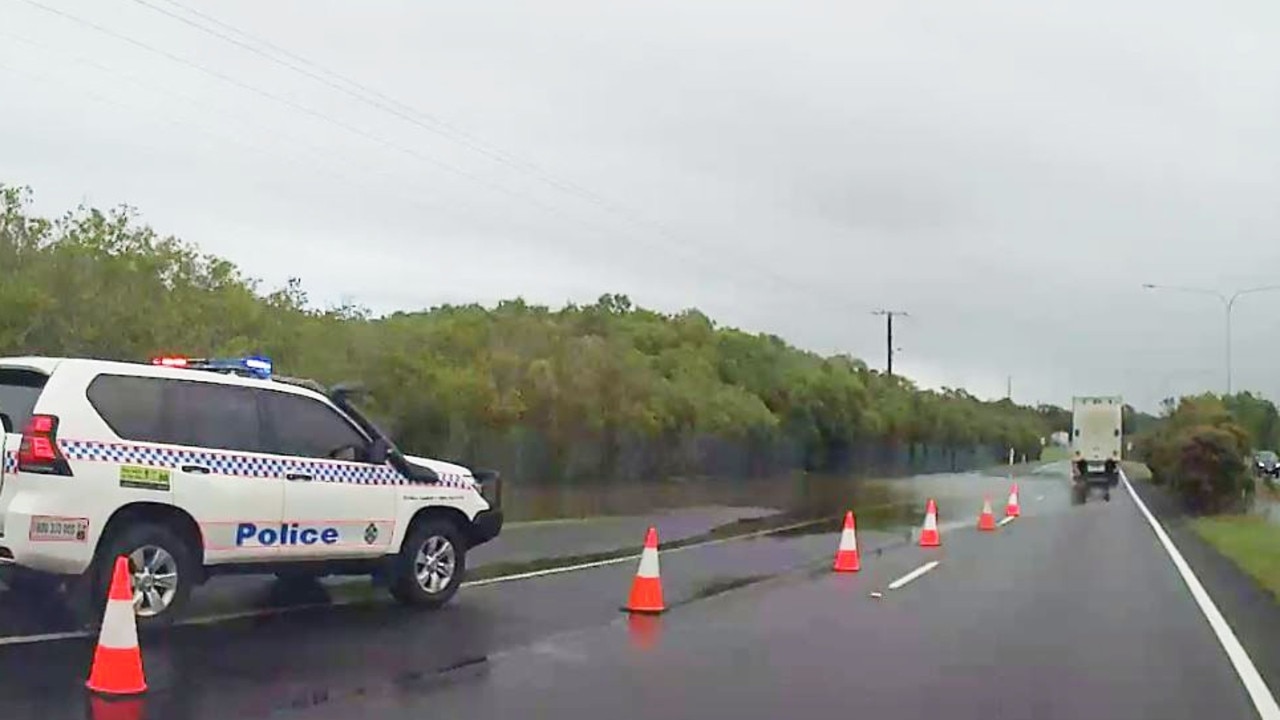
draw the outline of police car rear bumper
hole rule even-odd
[[[471,541],[473,546],[482,544],[491,540],[500,533],[504,520],[504,515],[501,509],[491,509],[478,512],[472,521]]]

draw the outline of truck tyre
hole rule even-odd
[[[171,624],[186,606],[193,588],[199,582],[200,568],[194,551],[184,539],[162,523],[143,521],[126,527],[117,528],[102,545],[90,570],[89,587],[92,594],[92,608],[99,611],[103,608],[110,589],[116,558],[123,555],[128,558],[134,591],[136,616],[139,628],[157,627]]]
[[[414,523],[393,563],[390,580],[390,593],[400,602],[407,605],[435,609],[447,603],[458,590],[465,572],[466,545],[462,534],[453,522],[439,517]]]

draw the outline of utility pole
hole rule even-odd
[[[1012,376],[1010,375],[1007,379],[1007,393],[1006,398],[1010,400],[1012,399]]]
[[[882,316],[886,317],[887,343],[887,375],[893,376],[893,360],[895,349],[893,335],[893,320],[895,316],[910,317],[906,311],[888,310],[880,309],[872,312],[873,315]]]

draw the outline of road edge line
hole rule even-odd
[[[1121,470],[1120,475],[1130,496],[1146,519],[1214,633],[1246,690],[1261,720],[1280,720],[1280,708],[1270,690],[1248,654],[1202,584],[1165,530],[1136,492],[1126,474]]]
[[[934,569],[941,563],[937,559],[926,563],[894,581],[888,585],[888,590],[897,590]]]

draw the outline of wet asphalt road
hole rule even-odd
[[[728,542],[662,553],[662,579],[671,611],[657,618],[629,618],[618,611],[636,567],[632,561],[570,573],[464,588],[454,605],[429,615],[383,604],[305,610],[247,620],[178,628],[142,641],[150,692],[141,703],[112,707],[110,718],[284,718],[561,717],[689,717],[773,718],[793,714],[851,714],[890,718],[1253,717],[1247,698],[1207,625],[1126,492],[1115,493],[1113,502],[1072,507],[1063,477],[1040,474],[1021,478],[1024,517],[994,534],[979,534],[968,527],[977,511],[943,506],[943,521],[964,526],[945,534],[943,549],[921,550],[898,533],[861,531],[864,572],[837,576],[826,571],[837,540],[832,532]],[[82,687],[93,643],[75,640],[0,646],[0,718],[109,718],[88,705]],[[885,591],[886,585],[931,558],[940,566],[899,590]],[[313,585],[280,602],[324,602],[326,588]]]
[[[414,612],[389,603],[303,610],[248,620],[181,627],[143,639],[144,660],[150,688],[142,718],[251,718],[389,692],[406,683],[568,630],[605,626],[618,618],[635,570],[634,560],[584,571],[464,588],[455,602],[437,613]],[[679,606],[728,587],[792,569],[829,562],[837,540],[831,532],[736,541],[666,552],[662,555],[663,581],[669,605]],[[91,640],[74,640],[0,646],[0,718],[86,718],[82,688],[92,651]],[[867,531],[862,540],[869,547],[905,544],[903,535]],[[291,598],[296,603],[323,602],[325,588],[313,585],[312,594],[300,593]]]
[[[512,524],[498,537],[468,554],[468,566],[472,571],[487,566],[611,551],[641,545],[647,526],[657,526],[665,543],[701,535],[744,519],[766,516],[775,511],[764,508],[701,506],[633,516],[605,517],[591,519]],[[324,588],[287,586],[270,576],[223,576],[214,578],[195,592],[187,616],[195,618],[326,602],[343,587],[368,586],[366,581],[348,578],[325,579]],[[0,639],[33,634],[62,633],[76,630],[80,624],[61,604],[34,603],[21,594],[0,591]]]
[[[460,669],[420,686],[312,708],[306,718],[416,718],[425,716],[590,718],[721,717],[744,720],[795,715],[897,718],[1247,718],[1256,716],[1239,679],[1177,573],[1127,493],[1121,490],[1111,500],[1028,515],[992,535],[966,529],[946,535],[943,549],[898,548],[874,559],[862,574],[797,573],[673,610],[645,629],[621,621],[552,637]],[[941,561],[936,569],[897,591],[885,591],[885,584],[931,558]],[[868,597],[873,589],[886,592],[883,600]]]

